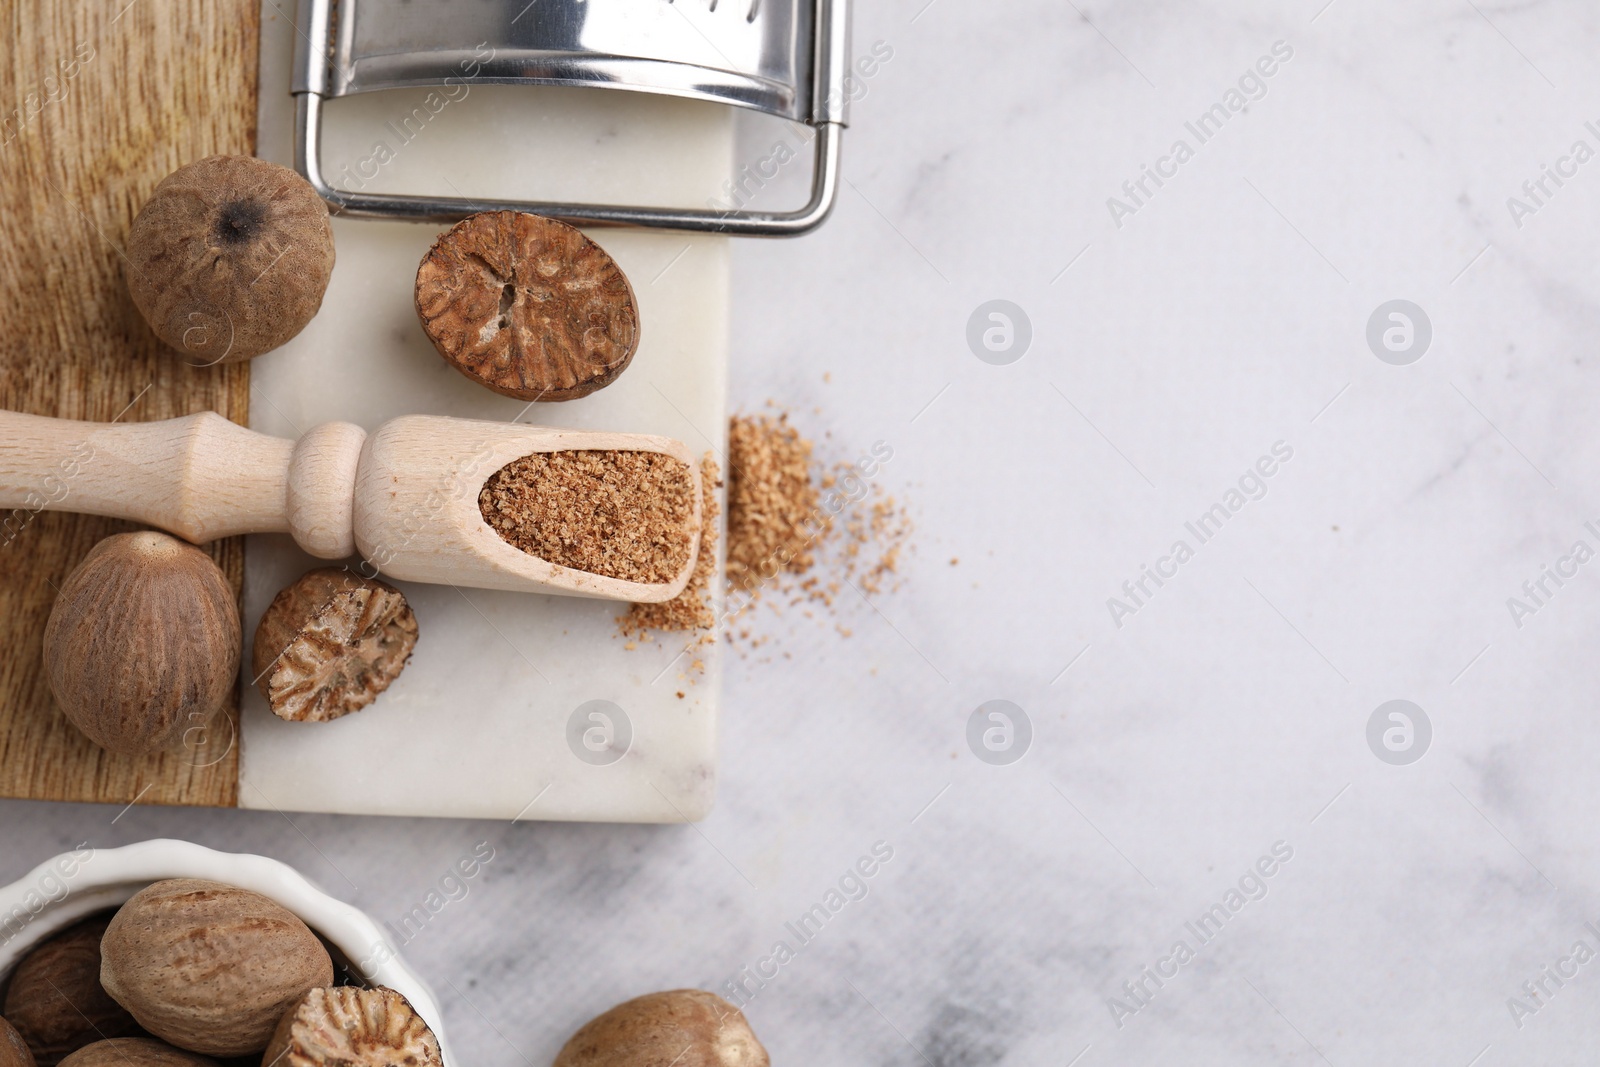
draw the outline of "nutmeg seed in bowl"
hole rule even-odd
[[[707,991],[687,989],[648,994],[615,1006],[584,1025],[564,1044],[552,1067],[770,1067],[770,1057],[753,1032],[741,1010],[722,998]]]
[[[138,1034],[138,1025],[129,1013],[105,992],[100,983],[101,959],[100,944],[110,918],[91,918],[68,928],[32,950],[13,971],[5,993],[3,1014],[25,1041],[40,1067],[53,1067],[67,1055],[98,1040]]]
[[[419,633],[416,619],[403,594],[391,585],[338,568],[317,568],[278,593],[258,624],[253,644],[252,672],[273,713],[286,720],[324,722],[355,712],[370,703],[400,675],[412,653]]]
[[[8,1021],[0,1017],[0,1067],[36,1067],[34,1058],[29,1048],[17,1031]]]
[[[259,893],[212,881],[182,878],[155,882],[129,899],[113,918],[102,941],[102,986],[150,1033],[184,1049],[216,1056],[250,1055],[263,1049],[287,1008],[312,987],[331,985],[334,969],[328,952],[316,935],[293,913]]]
[[[65,716],[94,743],[117,754],[141,754],[174,745],[187,730],[203,727],[234,692],[242,639],[236,603],[227,579],[206,552],[155,530],[109,536],[96,544],[62,584],[43,634],[44,659],[49,687]]]
[[[205,1056],[182,1050],[152,1038],[108,1038],[88,1045],[61,1061],[63,1067],[218,1067],[216,1061]]]

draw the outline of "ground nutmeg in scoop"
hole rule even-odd
[[[673,457],[654,452],[621,450],[570,450],[534,454],[515,460],[492,475],[479,493],[479,507],[486,522],[508,543],[547,562],[607,577],[648,584],[667,584],[677,579],[691,559],[695,543],[694,481],[689,466]]]

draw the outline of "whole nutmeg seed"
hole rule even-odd
[[[225,702],[235,686],[242,640],[235,598],[226,577],[206,553],[166,534],[148,531],[115,535],[99,542],[63,583],[44,631],[44,660],[50,689],[66,717],[93,742],[114,753],[136,755],[171,746],[188,730],[202,727]]]
[[[32,950],[14,969],[5,996],[3,1014],[22,1037],[40,1067],[54,1067],[65,1055],[101,1039],[137,1034],[138,1026],[130,1014],[106,993],[100,983],[101,957],[100,942],[110,920],[100,917],[73,925]]]
[[[287,1009],[311,988],[333,984],[333,964],[321,941],[296,915],[260,894],[215,882],[195,879],[173,879],[155,883],[132,897],[114,916],[102,941],[102,985],[148,1032],[183,1049],[215,1056],[248,1055],[263,1049]]]
[[[260,621],[253,642],[252,673],[273,712],[285,720],[325,722],[361,709],[389,687],[404,669],[419,636],[416,618],[402,593],[386,583],[337,568],[317,568],[278,593]]]
[[[437,1039],[404,996],[389,988],[338,987],[312,989],[285,1014],[263,1054],[262,1067],[443,1067]]]
[[[20,1034],[4,1019],[0,1017],[0,1067],[35,1067],[35,1059]]]
[[[134,302],[157,336],[192,362],[204,365],[247,360],[286,343],[303,329],[319,310],[335,262],[333,235],[326,205],[304,178],[289,168],[251,157],[218,155],[186,165],[163,179],[139,212],[129,232],[124,272]]]
[[[218,1067],[215,1061],[207,1057],[172,1047],[162,1042],[147,1038],[115,1038],[95,1042],[86,1046],[61,1061],[61,1067]]]
[[[552,1067],[770,1067],[770,1056],[756,1037],[741,1011],[716,994],[698,990],[678,990],[650,994],[619,1004],[584,1025],[564,1044]]]
[[[561,401],[583,397],[614,381],[629,364],[639,341],[639,317],[632,287],[616,262],[578,229],[556,220],[514,211],[494,211],[470,216],[440,236],[419,265],[414,304],[426,333],[445,360],[469,378],[503,395],[530,401]]]

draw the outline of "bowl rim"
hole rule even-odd
[[[295,869],[278,860],[255,854],[221,852],[180,839],[154,839],[112,848],[97,848],[86,844],[45,861],[0,890],[0,974],[7,974],[32,947],[87,915],[118,906],[148,884],[171,878],[195,878],[221,882],[262,894],[292,912],[338,949],[365,982],[391,988],[405,996],[437,1037],[444,1064],[454,1065],[444,1032],[441,1007],[431,988],[401,957],[391,937],[367,914],[321,889]]]

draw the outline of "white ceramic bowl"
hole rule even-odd
[[[287,865],[262,856],[223,853],[182,841],[157,839],[111,849],[82,848],[47,861],[16,882],[0,890],[0,976],[9,971],[34,945],[86,915],[116,907],[147,885],[166,878],[196,878],[214,880],[258,892],[289,909],[338,949],[371,984],[391,987],[406,997],[437,1036],[445,1065],[454,1063],[446,1042],[439,1003],[428,985],[401,960],[390,938],[371,918],[352,906],[329,896]]]

